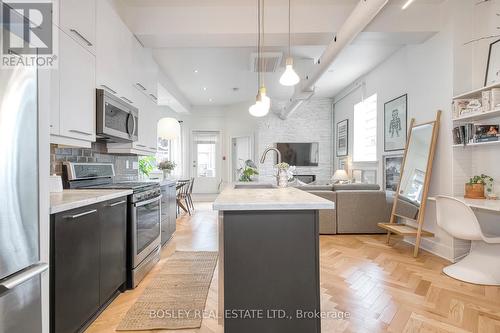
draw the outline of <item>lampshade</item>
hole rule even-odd
[[[164,118],[160,119],[157,126],[158,132],[157,134],[160,138],[168,140],[173,140],[179,138],[181,133],[181,129],[180,126],[179,121],[173,118]]]
[[[349,178],[347,172],[343,169],[339,169],[337,170],[336,170],[332,178],[333,181],[345,181],[349,180]]]

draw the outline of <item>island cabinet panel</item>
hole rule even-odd
[[[321,331],[319,316],[304,320],[301,314],[318,314],[320,310],[319,267],[319,227],[317,210],[306,210],[302,211],[223,211],[224,252],[224,325],[225,333],[305,333],[316,333]]]

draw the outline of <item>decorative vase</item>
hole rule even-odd
[[[165,169],[161,171],[163,171],[163,177],[164,179],[168,179],[170,177],[171,171],[172,170]]]
[[[278,187],[283,188],[284,188],[288,187],[288,174],[287,170],[281,169],[278,170],[277,183]]]
[[[486,197],[485,198],[484,184],[465,184],[465,198],[476,199],[485,199]]]

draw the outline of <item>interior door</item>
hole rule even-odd
[[[232,178],[233,181],[237,181],[240,177],[240,170],[245,164],[246,160],[253,160],[254,156],[253,149],[253,136],[244,136],[242,137],[236,137],[232,138],[231,146],[231,152]]]
[[[219,184],[221,181],[221,166],[220,133],[219,131],[193,131],[192,134],[193,153],[192,176],[195,178],[193,192],[208,194],[218,193],[219,188]]]

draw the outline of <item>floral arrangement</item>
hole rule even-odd
[[[176,163],[175,162],[166,160],[167,161],[160,162],[158,165],[158,169],[167,171],[171,171],[175,169],[176,165]]]
[[[285,162],[282,162],[275,165],[275,167],[279,170],[283,170],[287,171],[290,167],[290,165],[289,164]]]

